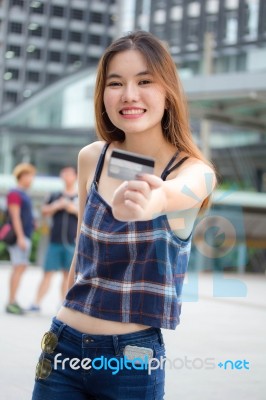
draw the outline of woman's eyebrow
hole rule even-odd
[[[108,75],[106,79],[111,79],[116,78],[121,79],[122,77],[122,76],[116,73],[112,73]],[[142,71],[138,73],[135,75],[136,77],[140,76],[151,75],[151,74],[147,69],[146,71]]]

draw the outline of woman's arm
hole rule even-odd
[[[112,206],[113,214],[116,219],[123,221],[146,220],[152,219],[159,215],[179,211],[194,209],[199,210],[204,199],[211,194],[216,182],[215,173],[209,166],[200,161],[194,159],[186,163],[178,173],[176,177],[167,181],[163,181],[156,176],[147,174],[140,176],[139,180],[124,182],[115,192],[113,197]]]
[[[78,184],[78,221],[77,228],[76,247],[73,259],[71,265],[69,273],[68,282],[68,289],[73,286],[75,274],[75,269],[77,253],[78,244],[81,226],[87,197],[87,189],[90,185],[93,179],[94,174],[97,163],[101,150],[103,146],[103,142],[94,142],[81,150],[78,156],[78,178],[77,176]]]

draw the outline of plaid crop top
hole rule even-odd
[[[184,277],[187,268],[191,243],[191,234],[187,240],[179,239],[171,229],[166,215],[159,216],[149,221],[123,222],[117,220],[113,217],[111,208],[99,194],[97,188],[101,173],[108,144],[106,144],[99,159],[93,182],[89,191],[85,208],[78,246],[75,274],[75,282],[68,292],[63,305],[94,317],[103,319],[128,323],[135,323],[162,328],[175,329],[178,324],[181,308],[181,294]],[[164,181],[171,171],[179,166],[187,157],[172,166],[177,156],[177,153],[167,165],[161,177]]]

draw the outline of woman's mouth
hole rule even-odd
[[[140,115],[145,113],[147,111],[144,109],[140,109],[136,108],[132,109],[131,108],[129,109],[123,109],[119,111],[120,114],[125,116],[130,115],[128,116],[133,115]]]

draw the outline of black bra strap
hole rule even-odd
[[[104,163],[105,155],[108,148],[110,144],[111,143],[106,143],[103,148],[101,153],[97,164],[94,178],[94,182],[98,185],[102,170]]]
[[[163,178],[163,177],[166,172],[174,162],[176,159],[179,153],[179,152],[178,150],[170,160],[163,171],[161,175],[162,180]]]
[[[183,162],[187,160],[190,157],[186,156],[184,157],[180,160],[173,166],[172,167],[167,169],[167,168],[164,170],[161,176],[162,180],[166,180],[167,176],[173,171],[183,164]],[[170,164],[171,166],[171,163]]]

